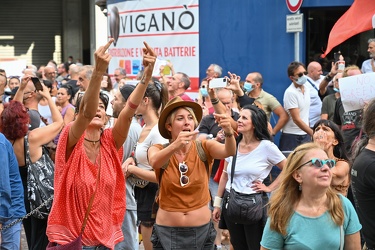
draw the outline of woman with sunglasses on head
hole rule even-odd
[[[319,145],[327,154],[330,159],[334,159],[336,162],[336,166],[331,170],[332,174],[332,181],[331,186],[333,190],[340,193],[345,196],[347,196],[349,186],[350,182],[350,178],[349,174],[350,170],[349,160],[346,153],[344,141],[341,131],[336,124],[331,121],[327,120],[320,120],[316,122],[313,128],[313,141]]]
[[[142,118],[145,123],[141,132],[139,139],[134,148],[134,156],[127,159],[123,165],[127,170],[127,178],[135,185],[134,192],[137,203],[137,218],[140,224],[143,242],[145,250],[152,250],[152,244],[150,239],[155,218],[152,218],[152,209],[158,187],[157,181],[154,170],[150,165],[147,155],[148,148],[155,144],[163,144],[169,141],[161,136],[157,126],[159,115],[159,110],[162,110],[168,101],[168,92],[166,87],[159,82],[156,81],[148,85],[143,99],[136,111],[136,115]]]
[[[221,218],[226,225],[231,235],[230,239],[231,243],[235,249],[259,249],[264,225],[263,218],[250,223],[250,222],[239,223],[227,213],[227,209],[226,202],[231,202],[230,197],[228,201],[229,192],[231,188],[242,195],[253,195],[255,199],[260,197],[261,201],[265,194],[262,192],[271,192],[278,186],[279,178],[267,187],[263,184],[263,180],[268,176],[273,166],[283,169],[286,161],[285,157],[273,142],[271,142],[271,137],[267,125],[267,118],[264,111],[253,105],[245,105],[240,112],[240,116],[237,122],[237,131],[240,135],[237,139],[238,144],[233,176],[233,183],[231,183],[232,164],[233,156],[226,159],[223,173],[220,179],[217,195],[215,198],[215,208],[213,212],[213,218],[217,221]],[[216,200],[223,201],[222,207],[220,202],[216,203]]]
[[[151,239],[154,249],[169,249],[173,247],[183,249],[213,249],[216,232],[211,221],[211,212],[208,205],[211,199],[208,185],[213,160],[234,155],[236,146],[233,131],[230,124],[230,118],[224,114],[216,115],[217,122],[226,134],[225,145],[213,140],[195,141],[198,131],[195,130],[202,118],[202,107],[197,103],[183,100],[178,96],[169,101],[160,116],[158,124],[160,134],[170,141],[168,145],[155,145],[149,148],[148,155],[150,165],[154,168],[159,185],[159,191],[157,199],[159,206]]]
[[[280,186],[272,195],[270,201],[270,205],[268,213],[269,217],[266,224],[261,243],[261,250],[270,249],[294,249],[298,250],[309,249],[360,249],[360,232],[361,226],[353,206],[348,199],[330,188],[332,177],[332,169],[335,165],[335,160],[329,158],[324,150],[318,145],[314,143],[307,143],[299,146],[288,156],[287,163],[281,175],[281,182]]]
[[[60,136],[56,157],[55,174],[55,197],[48,222],[47,233],[49,240],[55,245],[63,245],[82,240],[83,249],[113,249],[115,245],[123,239],[121,228],[126,207],[125,200],[125,182],[124,173],[121,167],[122,147],[127,136],[131,121],[136,109],[140,103],[150,79],[156,58],[154,51],[145,42],[143,50],[143,64],[145,68],[145,75],[128,99],[124,108],[121,112],[115,125],[111,128],[102,130],[107,120],[106,109],[108,102],[108,96],[100,92],[102,76],[107,69],[111,56],[106,51],[113,42],[112,38],[106,45],[99,48],[95,53],[95,64],[92,76],[85,93],[77,105],[78,109],[76,117],[74,121],[66,125]],[[87,223],[83,230],[84,218],[87,218]]]

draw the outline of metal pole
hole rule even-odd
[[[295,61],[300,61],[300,32],[295,32],[294,35],[294,49],[295,57]],[[300,13],[299,9],[295,14],[300,14]]]

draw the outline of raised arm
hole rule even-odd
[[[24,92],[28,82],[30,81],[31,77],[27,76],[23,76],[25,77],[22,77],[20,85],[13,99],[13,100],[17,101],[21,103],[23,103],[23,98]]]
[[[48,88],[42,83],[43,91],[39,91],[39,94],[46,98],[51,112],[53,122],[47,126],[37,128],[29,132],[29,138],[30,148],[34,148],[39,147],[52,141],[61,130],[63,126],[63,119],[61,114],[50,94]],[[31,159],[34,153],[30,150]]]
[[[151,79],[154,66],[156,59],[156,55],[152,48],[144,41],[145,48],[143,48],[143,59],[144,73],[141,80],[127,100],[126,105],[121,112],[116,123],[113,128],[112,132],[115,139],[116,147],[119,149],[123,144],[127,136],[132,118],[138,106],[142,100],[147,86]]]
[[[98,108],[99,102],[99,96],[101,85],[102,76],[106,72],[111,56],[110,54],[106,53],[107,50],[113,41],[112,39],[104,46],[102,46],[97,49],[94,55],[95,57],[95,65],[91,79],[87,89],[81,101],[78,114],[75,121],[70,128],[68,138],[67,148],[68,156],[80,138],[91,121],[95,116]]]

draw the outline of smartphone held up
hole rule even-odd
[[[31,79],[37,91],[42,91],[43,89],[43,87],[38,77],[31,77]]]
[[[226,78],[216,78],[212,79],[209,83],[209,87],[212,88],[222,88],[227,87],[228,83],[228,79]]]

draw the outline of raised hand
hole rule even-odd
[[[233,91],[233,92],[239,96],[242,96],[243,94],[243,92],[240,86],[240,76],[238,76],[234,73],[228,72],[229,77],[229,81],[228,82],[230,83],[229,86],[228,86],[225,88]]]
[[[150,77],[152,76],[152,72],[156,61],[156,54],[152,48],[145,42],[144,41],[145,48],[143,48],[143,59],[142,63],[144,67],[144,75]],[[145,83],[143,82],[141,81],[141,83]],[[143,77],[142,79],[144,79]]]
[[[101,46],[96,50],[94,54],[95,60],[95,68],[97,72],[103,73],[107,70],[109,63],[111,59],[112,58],[110,54],[106,52],[112,43],[113,43],[114,39],[113,38],[109,40],[106,45],[102,46]]]
[[[224,134],[228,135],[233,134],[233,128],[231,126],[230,119],[232,119],[233,118],[229,117],[225,114],[214,114],[215,119],[218,124],[219,127],[221,127],[224,133]]]
[[[196,135],[200,132],[197,131],[187,132],[181,131],[178,136],[174,142],[171,144],[174,144],[174,148],[177,150],[178,149],[180,149],[187,145],[193,140],[195,140]]]

